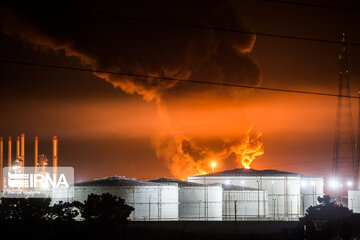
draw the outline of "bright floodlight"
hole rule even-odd
[[[216,165],[216,162],[212,161],[214,162],[211,162],[212,172],[214,173]]]
[[[229,179],[228,181],[227,179],[225,182],[226,185],[229,185],[230,183]]]
[[[306,187],[307,186],[307,182],[305,181],[301,181],[301,187]]]
[[[339,183],[335,180],[330,180],[329,184],[330,188],[334,189],[338,187],[339,185]]]
[[[353,185],[354,184],[350,181],[348,181],[347,184],[348,187],[352,187]]]
[[[244,184],[246,182],[243,180],[241,180],[241,184]]]

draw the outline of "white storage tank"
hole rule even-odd
[[[179,221],[222,221],[222,188],[221,184],[201,184],[189,182],[184,181],[170,178],[158,178],[160,179],[151,180],[152,182],[169,183],[177,183],[179,187]]]
[[[348,193],[348,207],[351,211],[352,209],[354,213],[360,213],[360,190],[349,190]]]
[[[188,177],[188,181],[204,184],[218,183],[225,184],[229,184],[266,191],[268,196],[268,207],[267,216],[260,220],[298,220],[301,214],[300,175],[295,173],[273,170],[260,170],[240,168],[240,169],[227,170],[225,171],[203,175],[193,176]]]
[[[262,190],[229,184],[223,184],[223,221],[244,221],[262,219],[266,218],[268,215],[268,197],[266,191]]]
[[[323,188],[324,190],[324,182],[323,178],[319,177],[315,177],[311,176],[301,175],[300,185],[301,201],[301,214],[304,215],[309,207],[312,206],[319,204],[318,200],[318,197],[323,197],[324,193]]]
[[[74,189],[74,201],[85,201],[90,193],[98,194],[109,193],[123,198],[127,204],[134,207],[135,209],[129,217],[129,220],[138,221],[178,221],[178,187],[176,183],[159,183],[147,182],[121,177],[106,177],[108,178],[98,179],[91,181],[76,183]]]

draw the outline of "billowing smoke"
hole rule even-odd
[[[191,139],[178,132],[172,132],[172,131],[157,135],[153,142],[156,150],[157,156],[164,159],[167,163],[173,176],[180,179],[186,179],[188,176],[196,174],[204,174],[211,171],[210,163],[213,162],[219,163],[225,165],[224,162],[232,162],[239,166],[242,166],[248,169],[255,157],[263,154],[263,144],[260,138],[262,135],[251,127],[247,133],[233,138],[216,139],[215,145],[206,141]]]
[[[57,51],[69,56],[76,56],[83,65],[95,69],[164,77],[191,79],[219,82],[259,85],[261,81],[261,75],[258,66],[246,55],[252,50],[255,40],[255,35],[242,34],[159,24],[149,22],[125,20],[120,17],[148,19],[160,21],[238,29],[246,29],[229,3],[223,0],[176,0],[172,1],[158,0],[151,1],[141,0],[101,1],[62,1],[49,1],[49,6],[44,6],[44,2],[19,1],[17,5],[9,5],[1,9],[1,29],[5,34],[19,38],[31,44],[35,49],[43,51]],[[248,153],[250,147],[262,145],[257,134],[243,134],[239,133],[237,137],[225,140],[224,136],[219,136],[220,141],[217,147],[223,149],[217,152],[210,146],[200,147],[188,136],[172,124],[171,116],[166,113],[172,102],[187,98],[202,99],[210,104],[221,98],[231,102],[236,100],[242,91],[238,89],[222,87],[204,86],[191,87],[171,81],[139,78],[102,73],[94,74],[127,93],[140,95],[146,101],[156,101],[162,119],[165,123],[165,133],[159,134],[153,142],[158,156],[164,158],[175,176],[185,176],[181,171],[191,174],[207,172],[210,157],[226,160],[234,153],[239,162],[246,158],[250,165],[254,157],[262,153],[261,149],[255,153]]]

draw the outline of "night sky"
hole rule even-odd
[[[0,80],[0,136],[17,136],[24,132],[26,136],[26,165],[33,165],[33,137],[39,135],[39,153],[44,153],[51,159],[51,141],[53,134],[59,137],[59,166],[74,166],[76,181],[114,175],[146,179],[168,176],[179,177],[211,171],[210,162],[214,160],[218,163],[216,170],[241,167],[244,148],[258,148],[251,166],[256,169],[278,169],[327,177],[331,172],[337,97],[319,96],[190,84],[161,80],[132,78],[124,76],[11,64],[2,62]],[[59,1],[55,8],[39,2],[14,1],[18,4],[1,5],[1,59],[16,61],[141,74],[146,75],[298,90],[337,93],[339,66],[338,60],[339,46],[335,44],[267,37],[138,21],[125,20],[119,17],[137,18],[286,35],[339,41],[341,32],[346,32],[349,42],[360,42],[360,24],[359,11],[294,5],[263,1],[79,1],[75,4],[67,1]],[[352,94],[356,96],[360,75],[360,47],[353,46],[348,48],[352,86]],[[320,4],[352,8],[360,8],[354,1],[315,1]],[[357,123],[357,101],[353,100],[354,123]]]

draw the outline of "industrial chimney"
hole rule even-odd
[[[38,164],[38,137],[36,136],[34,140],[35,145],[34,154],[34,158],[35,170],[37,170]]]
[[[25,133],[21,134],[21,158],[23,162],[23,166],[25,167],[25,134],[23,134]]]
[[[12,159],[11,155],[12,149],[11,150],[12,141],[11,137],[8,137],[8,163],[9,173],[11,170],[11,166],[12,162],[11,157]]]
[[[17,136],[16,145],[16,159],[20,159],[20,136]]]
[[[57,174],[57,151],[58,145],[57,147],[58,141],[57,136],[53,136],[53,169],[54,169],[53,173],[56,174]]]

